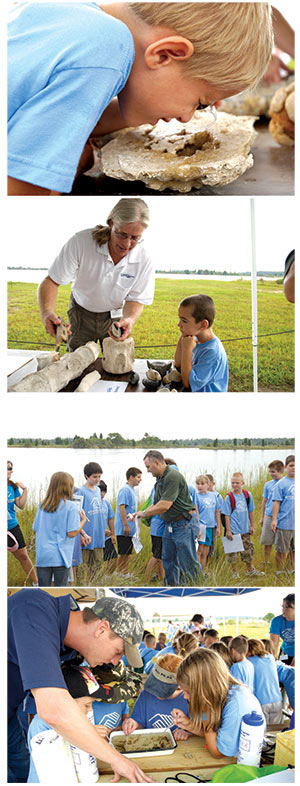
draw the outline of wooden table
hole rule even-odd
[[[183,196],[246,195],[250,196],[261,195],[276,195],[281,196],[294,194],[294,148],[278,145],[268,130],[269,120],[261,117],[255,124],[257,135],[251,148],[254,158],[254,165],[236,180],[225,186],[218,186],[214,187],[204,186],[200,189],[194,189],[186,194],[179,194]],[[145,196],[149,195],[162,196],[178,196],[179,192],[168,189],[161,192],[148,188],[142,181],[126,181],[110,178],[104,175],[94,178],[83,175],[74,182],[72,194],[126,195]]]
[[[210,778],[217,769],[237,762],[235,757],[223,757],[218,760],[212,757],[205,747],[205,741],[201,738],[191,737],[184,741],[177,741],[177,747],[172,755],[164,755],[144,757],[143,756],[133,759],[143,771],[146,775],[151,775],[156,782],[164,782],[165,778],[180,772],[193,772],[201,776]],[[108,764],[98,760],[99,772],[99,782],[106,782],[110,780],[112,776],[112,771]],[[121,778],[120,782],[128,782],[126,778]]]

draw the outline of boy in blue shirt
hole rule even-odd
[[[246,491],[243,487],[244,480],[241,472],[234,472],[231,480],[233,493],[231,492],[226,495],[221,512],[225,516],[226,532],[226,537],[231,541],[234,534],[240,534],[242,539],[244,550],[240,552],[241,559],[246,562],[247,571],[246,575],[251,576],[265,575],[256,569],[253,564],[254,548],[250,535],[254,534],[254,520],[253,516],[254,506],[253,498],[251,492]],[[234,552],[227,555],[229,561],[232,565],[234,570],[236,570],[237,553]]]
[[[24,3],[13,6],[10,17],[8,107],[9,155],[9,193],[25,195],[70,192],[80,159],[80,171],[90,168],[92,150],[82,152],[89,137],[144,123],[155,125],[160,118],[167,120],[176,118],[183,123],[189,121],[197,107],[202,108],[257,83],[263,74],[271,57],[273,42],[271,15],[265,3],[250,3],[244,11],[244,3],[225,4],[197,3],[169,5],[164,8],[165,3],[110,3],[102,9],[96,2],[79,2],[70,7],[69,3]]]
[[[123,578],[131,576],[128,572],[129,560],[133,550],[132,538],[136,530],[136,524],[134,519],[132,522],[128,516],[133,516],[137,511],[137,506],[138,500],[136,488],[140,484],[142,477],[142,471],[135,467],[130,467],[126,473],[126,484],[120,489],[117,499],[115,521],[115,534],[117,538],[118,553],[117,570],[123,573]]]
[[[82,550],[83,562],[90,568],[95,565],[101,566],[103,561],[103,557],[105,542],[105,522],[103,514],[101,495],[98,485],[100,481],[102,470],[101,466],[96,462],[90,462],[85,465],[83,470],[86,482],[78,491],[79,495],[83,496],[83,509],[87,518],[85,529],[86,534],[90,536],[91,540],[89,544],[82,546]]]
[[[269,563],[272,546],[275,541],[275,535],[271,528],[273,505],[273,492],[277,482],[281,479],[284,471],[284,465],[282,461],[278,460],[273,460],[268,466],[269,473],[271,477],[271,480],[265,483],[263,491],[262,510],[260,522],[262,530],[260,542],[264,547],[264,554],[265,564]]]
[[[282,478],[276,485],[273,492],[273,507],[271,528],[275,535],[275,545],[277,574],[281,573],[285,566],[286,561],[288,554],[290,557],[292,570],[294,570],[294,541],[295,519],[295,456],[288,456],[285,463],[286,477]]]
[[[232,662],[232,666],[230,668],[230,672],[235,679],[248,686],[248,687],[253,694],[254,688],[254,668],[252,663],[247,658],[248,644],[246,639],[242,636],[234,637],[229,644],[229,651]]]
[[[206,526],[206,536],[205,540],[198,538],[198,558],[204,571],[205,571],[207,559],[212,541],[212,535],[215,530],[219,536],[221,533],[220,526],[217,517],[217,501],[215,493],[209,490],[209,483],[206,475],[201,475],[196,478],[197,492],[197,507],[199,515],[199,524]]]
[[[180,302],[178,310],[179,321],[178,325],[181,335],[177,344],[174,361],[175,367],[180,370],[183,383],[185,387],[193,392],[228,392],[228,363],[225,350],[221,342],[213,333],[212,326],[215,315],[215,306],[212,298],[203,294],[189,296]]]

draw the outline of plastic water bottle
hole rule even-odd
[[[33,760],[38,777],[39,782],[48,784],[59,783],[63,783],[74,784],[78,783],[73,759],[69,743],[52,729],[47,729],[36,734],[31,740],[31,747]]]
[[[78,782],[83,783],[94,783],[98,781],[99,775],[97,762],[94,756],[72,744],[70,744],[74,764],[77,776]],[[94,721],[93,711],[87,714],[87,716],[92,724]]]
[[[242,719],[239,742],[238,757],[237,763],[252,766],[259,766],[264,735],[265,722],[263,716],[254,711],[243,716]]]

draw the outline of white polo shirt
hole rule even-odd
[[[153,302],[155,278],[153,266],[143,244],[138,244],[116,265],[111,258],[107,243],[99,247],[93,239],[92,234],[93,229],[87,229],[77,233],[68,240],[49,269],[48,274],[55,283],[62,285],[72,282],[72,293],[77,303],[89,311],[101,313],[122,308],[125,301],[136,301],[145,305],[149,305]]]

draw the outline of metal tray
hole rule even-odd
[[[145,750],[123,753],[124,756],[131,758],[138,757],[166,755],[174,753],[177,744],[172,733],[171,729],[167,728],[161,729],[139,729],[133,732],[129,737],[135,737],[149,735],[157,737],[168,734],[170,741],[170,747],[159,750],[153,750],[149,751]],[[110,736],[110,743],[115,749],[114,742],[115,738],[125,737],[124,733],[120,731],[112,732]]]

